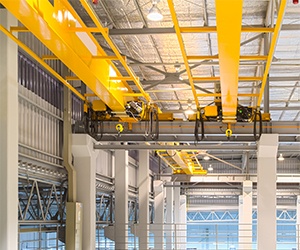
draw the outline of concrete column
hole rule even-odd
[[[174,182],[175,187],[173,189],[174,209],[173,207],[174,213],[174,237],[175,249],[181,249],[180,246],[180,191],[179,182]]]
[[[178,229],[179,229],[179,247],[176,249],[186,249],[187,235],[187,218],[186,195],[180,195],[180,206],[179,211],[180,225]]]
[[[139,162],[138,177],[139,197],[138,195],[139,201],[139,234],[138,232],[139,240],[139,249],[148,249],[149,233],[149,193],[150,189],[149,166],[149,151],[147,150],[140,150],[139,153]]]
[[[252,181],[247,180],[243,182],[243,193],[239,198],[239,249],[248,249],[246,250],[252,249],[252,209],[253,205],[252,198]]]
[[[164,190],[163,183],[161,180],[158,180],[154,181],[154,222],[152,226],[152,231],[154,235],[154,249],[164,249],[163,245],[164,241],[164,231],[163,227],[164,221]]]
[[[166,187],[166,224],[165,228],[166,242],[166,249],[169,250],[173,249],[173,200],[173,187]]]
[[[257,230],[257,242],[258,250],[276,249],[276,184],[277,162],[278,134],[262,134],[261,138],[258,144],[257,161]]]
[[[18,65],[17,61],[18,51],[16,44],[7,37],[0,31],[0,191],[0,198],[1,202],[0,209],[0,250],[17,250],[18,248],[18,72],[17,74]],[[9,30],[10,26],[17,26],[17,21],[10,13],[4,9],[0,9],[0,24]]]
[[[115,249],[120,250],[124,250],[128,249],[128,208],[128,151],[124,150],[116,150],[115,153]]]
[[[296,234],[297,240],[296,238],[297,244],[297,248],[295,249],[300,250],[300,195],[297,196],[296,211]]]
[[[90,250],[95,249],[96,235],[95,231],[96,225],[96,185],[95,181],[96,177],[96,164],[99,151],[95,151],[93,148],[94,141],[89,135],[83,134],[72,134],[72,150],[74,158],[74,166],[77,173],[76,181],[77,183],[77,200],[83,204],[83,212],[82,245],[82,249]]]

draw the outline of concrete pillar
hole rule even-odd
[[[175,249],[181,249],[180,246],[180,186],[179,188],[180,183],[178,182],[174,182],[173,194],[174,204],[174,209],[173,207],[174,213],[174,237]]]
[[[124,250],[128,249],[128,151],[124,150],[116,150],[115,153],[115,249],[120,250]]]
[[[95,151],[93,148],[94,141],[89,135],[83,134],[72,134],[72,150],[74,158],[74,166],[77,173],[76,181],[77,183],[77,200],[83,204],[83,220],[82,249],[90,250],[95,249],[96,235],[95,231],[96,225],[96,187],[96,164],[99,151]]]
[[[164,230],[163,226],[164,222],[164,190],[163,183],[161,180],[158,180],[154,181],[154,222],[152,226],[152,232],[154,235],[154,249],[164,249]]]
[[[149,193],[150,189],[149,166],[149,151],[147,150],[140,150],[139,153],[139,160],[138,177],[139,197],[138,195],[139,201],[139,229],[138,227],[139,233],[138,232],[139,239],[139,249],[148,249],[149,235]]]
[[[295,249],[300,250],[300,195],[297,196],[296,211],[296,235],[297,239],[296,240],[297,244],[297,248]]]
[[[252,197],[252,181],[247,180],[243,182],[243,193],[239,198],[239,249],[248,249],[246,250],[252,249],[252,210],[253,206]]]
[[[18,67],[17,59],[18,53],[17,45],[7,37],[0,31],[0,191],[0,198],[1,202],[0,209],[0,250],[17,250],[18,248],[18,164],[18,75],[17,71]],[[17,26],[17,21],[9,12],[4,9],[0,9],[0,24],[9,30],[10,26]]]
[[[173,249],[173,200],[173,187],[166,187],[166,223],[165,227],[166,243],[166,249],[169,250]],[[171,182],[170,184],[172,184]]]
[[[262,134],[261,138],[258,144],[257,161],[257,230],[257,242],[258,250],[276,249],[276,184],[277,162],[278,134]]]
[[[179,212],[180,224],[178,228],[179,232],[179,247],[176,249],[186,249],[187,235],[187,218],[186,195],[180,195],[180,205]]]

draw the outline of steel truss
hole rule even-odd
[[[53,222],[51,223],[63,222],[65,218],[65,207],[67,195],[67,189],[64,183],[53,182],[44,180],[40,180],[29,177],[19,176],[19,196],[18,209],[19,223],[29,221],[33,221],[37,223],[45,222],[46,223]]]
[[[111,194],[101,193],[97,193],[96,196],[96,224],[101,225],[106,224],[106,225],[110,224],[114,224],[115,208],[115,201],[114,196],[111,192]],[[130,222],[137,223],[138,221],[139,207],[138,202],[136,198],[128,200],[128,221]],[[153,222],[154,214],[154,206],[153,202],[150,202],[149,209],[150,218],[150,222]]]
[[[237,210],[226,210],[224,211],[195,211],[197,212],[189,211],[187,213],[187,219],[188,223],[191,222],[207,222],[211,223],[222,222],[238,222],[239,218],[239,214]],[[292,210],[278,210],[277,213],[277,221],[283,221],[288,222],[286,221],[296,222],[296,210],[290,209]],[[252,215],[252,219],[255,220],[257,219],[257,210],[253,210]]]

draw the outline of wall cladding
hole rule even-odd
[[[27,57],[23,52],[19,52],[18,72],[19,90],[19,155],[33,160],[37,160],[44,163],[49,163],[52,165],[61,166],[62,160],[63,113],[63,85],[55,78],[41,67],[35,62]],[[73,121],[82,119],[82,101],[73,94],[72,99],[73,108],[72,115]]]

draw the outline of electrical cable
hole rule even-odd
[[[146,137],[150,137],[153,140],[158,140],[159,136],[159,122],[158,113],[156,109],[152,107],[151,106],[148,110],[148,115],[149,119],[146,121],[145,126],[145,135]]]
[[[197,114],[196,116],[195,127],[194,131],[194,135],[197,142],[203,140],[205,135],[204,134],[204,123],[203,118],[201,112],[199,112],[199,118]],[[201,126],[201,139],[199,136],[199,126]]]
[[[158,113],[156,109],[154,108],[153,107],[150,111],[150,136],[152,140],[158,140],[159,136],[159,122]],[[155,121],[155,125],[154,123]]]
[[[93,111],[92,110],[93,114],[90,113],[88,114],[91,114],[90,121],[90,131],[88,131],[88,135],[89,133],[96,141],[100,141],[102,139],[103,135],[104,126],[103,124],[103,120],[99,120],[99,117],[97,113]],[[93,120],[92,118],[94,115],[95,119]]]
[[[254,125],[253,130],[254,140],[256,141],[260,139],[262,132],[262,115],[260,110],[254,112]],[[257,115],[259,118],[259,132],[257,135],[257,124],[256,126],[257,120]]]

